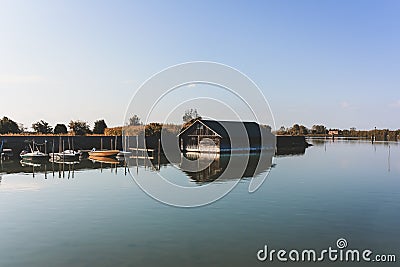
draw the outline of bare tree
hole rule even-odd
[[[190,122],[190,121],[195,119],[200,118],[199,113],[198,115],[197,109],[189,109],[187,110],[186,110],[184,115],[183,116],[183,122],[185,123]]]
[[[141,121],[139,117],[136,114],[134,115],[130,118],[129,119],[129,126],[134,126],[141,125]]]

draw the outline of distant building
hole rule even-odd
[[[276,145],[275,137],[271,132],[271,128],[267,126],[261,126],[254,122],[226,121],[217,121],[199,119],[195,121],[178,135],[179,139],[179,145],[182,152],[208,152],[217,153],[235,151],[259,151],[263,149],[269,149],[274,150]]]
[[[339,135],[339,130],[329,130],[328,133],[328,135]]]

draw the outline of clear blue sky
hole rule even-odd
[[[276,126],[290,126],[296,122],[310,127],[314,124],[324,124],[329,127],[369,129],[375,127],[400,128],[400,1],[375,0],[341,1],[139,1],[13,1],[0,1],[0,116],[7,116],[29,127],[33,122],[43,119],[51,123],[67,123],[72,119],[82,119],[92,124],[97,119],[104,118],[110,126],[122,125],[126,108],[133,93],[148,77],[166,67],[184,62],[196,60],[216,61],[235,67],[249,76],[259,85],[268,99],[276,120]]]

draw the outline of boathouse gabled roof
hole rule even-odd
[[[222,138],[226,138],[230,136],[229,135],[227,129],[231,130],[231,135],[234,133],[240,133],[244,127],[246,131],[249,138],[255,137],[259,137],[261,135],[259,123],[253,122],[229,121],[218,121],[201,119],[197,119],[189,126],[186,129],[179,133],[179,137],[181,135],[198,122],[201,123],[214,132]]]

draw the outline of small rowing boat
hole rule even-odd
[[[92,149],[92,150],[88,152],[89,156],[96,157],[110,157],[115,156],[121,151],[117,150],[98,150]]]

